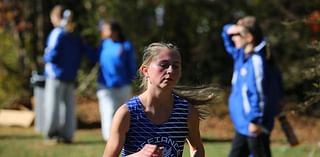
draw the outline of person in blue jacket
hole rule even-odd
[[[273,122],[278,110],[277,104],[272,104],[272,99],[277,99],[270,96],[270,89],[272,89],[267,81],[270,76],[267,71],[268,67],[266,60],[266,41],[258,24],[254,17],[244,19],[240,20],[239,19],[238,24],[228,24],[223,27],[222,36],[226,50],[232,57],[234,61],[232,81],[232,89],[229,98],[229,111],[235,130],[235,136],[233,139],[229,157],[245,157],[251,155],[258,157],[271,156],[270,145],[270,134],[273,127]]]
[[[98,77],[98,84],[97,95],[99,103],[99,107],[101,118],[101,125],[103,138],[106,142],[109,137],[112,118],[117,108],[131,97],[132,93],[132,89],[131,84],[135,78],[137,70],[135,53],[133,45],[130,41],[126,40],[121,28],[119,24],[113,21],[103,22],[101,26],[101,33],[102,41],[99,48],[98,52],[100,67]]]
[[[50,14],[50,18],[54,28],[50,33],[47,40],[47,43],[43,59],[45,63],[45,74],[46,78],[44,104],[44,112],[45,112],[43,133],[46,139],[51,140],[56,140],[68,143],[72,142],[74,133],[76,128],[75,107],[75,81],[80,64],[82,53],[89,48],[84,45],[79,34],[74,29],[74,24],[72,21],[72,12],[60,5],[56,5],[52,10]],[[87,52],[89,55],[91,52]]]

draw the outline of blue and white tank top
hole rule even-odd
[[[174,96],[174,104],[170,118],[164,123],[158,125],[151,122],[147,117],[144,111],[144,109],[140,100],[137,96],[130,99],[127,103],[128,108],[130,113],[130,127],[126,136],[126,140],[124,145],[122,149],[122,156],[126,156],[131,154],[137,152],[142,149],[145,144],[154,144],[164,147],[164,157],[181,157],[183,152],[184,144],[188,134],[188,126],[187,122],[188,116],[188,107],[189,103],[185,100],[175,95]]]

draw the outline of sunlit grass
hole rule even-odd
[[[101,157],[104,149],[105,144],[102,139],[100,129],[84,130],[77,130],[74,143],[69,145],[65,144],[60,144],[54,145],[46,143],[43,139],[41,135],[37,133],[31,128],[14,128],[0,127],[0,156],[21,157],[82,157]],[[291,147],[287,144],[280,144],[276,143],[272,145],[272,153],[274,157],[316,157],[320,156],[320,148],[315,144],[302,144],[295,147]],[[228,153],[230,146],[230,141],[226,140],[212,139],[204,140],[204,143],[207,157],[226,157]],[[189,155],[188,146],[186,145],[183,157],[188,157]]]

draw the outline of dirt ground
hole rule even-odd
[[[228,112],[227,105],[217,104],[212,107],[211,115],[204,120],[201,121],[200,126],[201,134],[205,137],[211,140],[228,141],[232,139],[234,132],[233,128]],[[297,136],[300,143],[311,144],[315,144],[320,145],[320,119],[304,116],[299,115],[293,112],[286,113],[288,120],[291,124]],[[97,100],[91,100],[83,98],[79,98],[77,106],[77,114],[79,118],[79,128],[95,128],[100,127],[100,115]],[[272,133],[271,137],[272,143],[287,143],[284,133],[282,131],[280,124],[278,120],[276,120],[275,127]]]

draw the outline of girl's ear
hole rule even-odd
[[[146,78],[148,75],[148,67],[144,65],[141,65],[139,69],[139,70]]]

